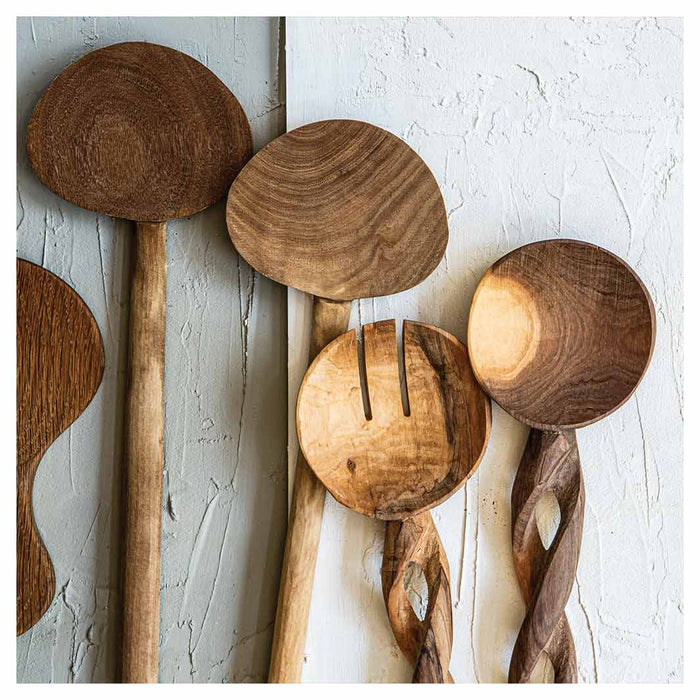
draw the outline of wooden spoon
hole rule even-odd
[[[575,648],[564,610],[573,584],[579,554],[584,510],[584,490],[575,431],[612,413],[632,395],[651,359],[655,337],[654,304],[640,279],[624,261],[600,247],[578,241],[557,239],[542,241],[521,247],[502,258],[487,271],[476,290],[469,317],[468,340],[470,358],[478,381],[499,405],[532,428],[512,489],[513,551],[517,576],[528,610],[514,648],[509,675],[509,682],[527,682],[542,651],[552,662],[556,682],[577,682]],[[558,500],[562,518],[556,536],[547,550],[539,537],[535,516],[536,503],[545,492],[552,491]]]
[[[126,682],[157,682],[164,412],[163,391],[165,324],[166,259],[165,244],[166,220],[196,214],[223,197],[232,180],[252,154],[251,130],[239,102],[214,74],[192,57],[163,46],[137,42],[117,44],[91,52],[68,67],[55,79],[37,105],[28,128],[27,145],[31,165],[47,187],[74,204],[103,214],[137,221],[130,305],[129,360],[126,417],[126,508],[124,558],[124,603],[122,680]]]
[[[347,330],[351,300],[397,293],[418,284],[437,266],[445,250],[448,235],[447,220],[441,193],[433,175],[418,155],[399,138],[375,126],[353,120],[333,120],[309,124],[284,135],[267,145],[248,163],[230,189],[227,211],[228,231],[239,253],[258,271],[276,281],[315,295],[311,336],[310,362],[328,342]],[[300,454],[297,465],[276,617],[269,682],[300,682],[305,641],[325,495],[325,491]]]
[[[387,529],[382,577],[387,610],[400,647],[415,667],[414,682],[452,682],[448,669],[452,643],[451,605],[448,562],[428,510],[452,495],[475,470],[484,454],[490,431],[490,404],[473,377],[464,345],[439,328],[409,321],[404,323],[403,348],[408,406],[403,410],[394,320],[364,325],[364,367],[360,370],[356,332],[347,332],[322,350],[307,372],[298,395],[297,424],[300,446],[312,470],[337,501],[367,516],[394,521]],[[405,573],[412,560],[422,568],[428,584],[429,606],[423,622],[412,611],[404,586]],[[363,406],[361,377],[364,370],[369,405]]]
[[[49,556],[33,519],[32,493],[35,475],[42,456],[59,435],[70,426],[87,407],[98,388],[103,376],[104,358],[102,339],[96,321],[83,301],[73,289],[53,274],[30,262],[18,258],[17,263],[17,636],[21,635],[33,626],[47,610],[55,594],[55,573]]]

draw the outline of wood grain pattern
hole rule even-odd
[[[465,347],[451,335],[434,327],[408,321],[404,322],[403,345],[409,415],[405,415],[401,396],[395,322],[391,320],[364,325],[364,365],[369,403],[367,413],[363,404],[357,337],[352,330],[329,345],[310,366],[300,389],[297,405],[297,423],[300,445],[310,466],[336,500],[350,508],[371,517],[387,520],[401,520],[438,505],[458,489],[477,466],[486,447],[490,426],[490,408],[470,369]]]
[[[44,453],[60,434],[70,426],[85,409],[98,389],[104,371],[104,354],[101,335],[95,319],[77,293],[55,275],[30,262],[17,259],[17,635],[22,634],[33,626],[49,607],[55,592],[55,574],[47,551],[36,528],[32,505],[32,489],[37,468]]]
[[[565,431],[560,433],[531,430],[514,482],[511,501],[512,543],[516,575],[527,607],[527,612],[514,647],[509,673],[509,682],[528,682],[541,653],[546,653],[553,665],[555,683],[577,683],[576,653],[570,628],[564,610],[574,583],[580,549],[585,501],[584,487],[575,432]],[[561,516],[556,535],[548,550],[543,546],[536,522],[536,505],[546,492],[553,492],[559,505]]]
[[[572,429],[585,426],[611,413],[630,397],[642,377],[651,358],[655,335],[654,307],[646,289],[632,269],[618,257],[603,249],[580,241],[552,239],[526,245],[504,256],[487,271],[476,290],[470,312],[468,341],[470,357],[477,378],[494,400],[515,417],[528,425],[544,430]]]
[[[214,74],[193,58],[167,47],[141,42],[127,42],[92,51],[68,67],[55,79],[37,105],[28,128],[27,145],[31,165],[44,184],[65,199],[84,208],[136,221],[135,270],[131,295],[126,444],[126,540],[124,570],[123,682],[157,682],[158,674],[160,563],[160,503],[162,491],[164,409],[163,394],[165,307],[165,220],[195,214],[223,197],[230,183],[252,154],[251,128],[238,101]]]
[[[318,547],[320,537],[326,489],[314,474],[300,450],[297,460],[294,485],[276,615],[268,683],[300,683]],[[346,331],[348,325],[351,302],[336,302],[314,298],[313,316],[309,362],[313,360],[325,346]]]
[[[281,283],[328,300],[343,301],[394,293],[408,288],[423,280],[438,265],[447,244],[447,218],[439,187],[423,160],[399,138],[373,125],[353,120],[331,120],[307,125],[283,135],[263,148],[242,171],[229,190],[227,213],[228,232],[239,253],[259,272]],[[278,609],[275,634],[269,679],[273,682],[298,682],[301,678],[303,654],[323,506],[322,487],[314,483],[315,477],[307,468],[301,480],[297,474]],[[290,550],[305,554],[301,563]],[[323,329],[323,323],[314,321],[314,329]]]
[[[514,250],[492,266],[478,285],[470,313],[468,333],[469,352],[474,371],[481,385],[506,411],[532,427],[511,494],[514,568],[528,609],[512,654],[509,682],[527,682],[542,652],[552,660],[556,682],[577,682],[575,646],[564,611],[576,574],[583,522],[584,488],[574,428],[585,426],[610,414],[630,397],[644,375],[652,355],[655,336],[654,304],[640,279],[624,261],[602,248],[578,241],[559,239],[538,242]],[[536,527],[535,509],[542,495],[550,490],[556,497],[561,513],[560,525],[550,548],[545,550]]]
[[[403,521],[391,521],[387,523],[382,567],[382,586],[386,607],[394,634],[401,650],[414,668],[413,683],[454,683],[449,671],[453,634],[449,564],[437,530],[429,511]],[[412,607],[404,585],[410,563],[416,563],[424,573],[428,589],[428,604],[424,619],[419,619]]]
[[[238,171],[252,155],[251,130],[241,106],[227,87],[206,67],[186,54],[164,46],[141,42],[119,43],[90,52],[66,68],[52,83],[38,103],[28,127],[27,146],[31,165],[44,184],[62,198],[87,209],[129,220],[159,222],[191,215],[222,199]]]
[[[365,515],[390,521],[387,526],[382,574],[383,589],[390,621],[401,650],[415,666],[414,683],[453,682],[448,670],[452,644],[452,620],[448,562],[428,509],[442,502],[459,488],[478,465],[486,449],[490,430],[490,403],[473,376],[465,348],[456,338],[433,326],[406,321],[403,330],[403,352],[407,406],[402,400],[395,322],[391,320],[363,326],[364,364],[360,365],[356,332],[351,330],[328,345],[314,361],[304,377],[297,401],[297,428],[302,451],[318,478],[338,501]],[[423,622],[412,611],[403,583],[411,561],[422,568],[428,584],[430,602]],[[363,382],[368,396],[363,399]]]
[[[227,217],[229,232],[238,251],[257,271],[281,283],[315,295],[341,301],[392,294],[413,287],[430,274],[444,254],[448,235],[447,219],[441,192],[429,168],[409,146],[391,133],[367,123],[350,120],[331,120],[305,125],[274,140],[254,156],[232,185],[228,198]]]

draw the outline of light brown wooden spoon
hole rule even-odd
[[[351,300],[397,293],[418,284],[437,266],[445,250],[448,235],[447,220],[441,193],[433,175],[418,155],[399,138],[371,124],[349,120],[333,120],[309,124],[284,135],[267,145],[250,161],[233,184],[228,196],[227,217],[229,233],[239,253],[258,271],[276,281],[314,295],[310,362],[326,344],[347,330]],[[275,625],[269,682],[300,682],[305,641],[325,495],[325,491],[300,454],[297,464]]]
[[[96,322],[86,305],[73,289],[53,274],[30,262],[17,259],[17,600],[17,635],[23,634],[38,621],[48,608],[55,594],[55,574],[49,555],[42,541],[33,517],[32,494],[34,479],[39,463],[45,452],[61,433],[69,427],[87,407],[99,387],[104,371],[104,354],[101,335]]]
[[[163,452],[166,259],[165,242],[166,220],[193,215],[222,198],[236,175],[253,153],[250,127],[241,106],[225,85],[202,64],[179,51],[153,44],[135,42],[114,45],[91,52],[66,68],[53,82],[37,105],[28,128],[27,145],[31,165],[44,184],[64,199],[87,209],[137,222],[131,292],[125,450],[126,472],[126,507],[124,555],[124,612],[122,646],[122,680],[126,682],[157,682],[158,664],[160,560]]]
[[[641,280],[624,261],[602,248],[575,240],[553,239],[520,247],[499,260],[487,271],[476,290],[470,313],[468,333],[469,352],[475,375],[488,394],[508,412],[532,428],[512,491],[513,552],[517,576],[528,609],[514,648],[509,675],[509,682],[527,682],[542,652],[552,661],[556,682],[577,682],[575,647],[564,609],[572,588],[579,556],[584,510],[584,488],[575,431],[611,414],[632,395],[650,362],[655,340],[655,319],[652,301]],[[546,491],[555,493],[561,512],[560,526],[549,548],[545,549],[539,536],[535,514],[537,502]]]
[[[490,431],[490,402],[477,383],[470,368],[465,346],[452,336],[436,327],[406,321],[403,333],[403,350],[408,407],[405,411],[402,401],[395,324],[393,320],[364,325],[364,368],[359,365],[356,333],[351,330],[331,343],[317,356],[305,376],[297,399],[297,427],[300,446],[312,470],[329,491],[342,504],[367,516],[394,521],[387,529],[382,577],[387,609],[398,643],[415,668],[414,682],[453,682],[448,669],[452,643],[452,617],[448,562],[428,510],[452,495],[476,469],[485,451]],[[412,561],[424,571],[429,591],[428,611],[422,622],[413,612],[404,587],[405,572]],[[368,405],[363,404],[361,375],[365,374]]]

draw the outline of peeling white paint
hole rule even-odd
[[[362,301],[353,312],[352,325],[385,318],[409,318],[434,323],[465,339],[469,303],[480,276],[502,254],[529,241],[556,236],[586,239],[606,247],[630,262],[648,286],[657,310],[657,346],[651,366],[635,397],[608,419],[578,432],[588,499],[581,558],[567,613],[577,644],[581,682],[680,681],[683,677],[682,617],[682,22],[657,18],[587,19],[300,18],[287,20],[287,121],[290,129],[318,119],[342,117],[370,121],[403,137],[426,161],[439,181],[448,211],[451,236],[445,259],[432,276],[415,289],[393,297]],[[524,609],[514,574],[510,550],[510,490],[528,431],[496,407],[491,442],[483,463],[467,487],[466,520],[464,494],[457,494],[434,513],[451,563],[455,631],[451,669],[456,681],[503,682]],[[411,673],[395,644],[384,611],[379,575],[383,526],[342,508],[328,497],[317,569],[304,674],[304,681],[409,681]],[[307,299],[293,290],[289,294],[289,396],[290,472],[294,464],[294,398],[305,368],[310,317]]]
[[[253,273],[236,254],[226,232],[223,203],[195,217],[169,223],[167,242],[166,418],[164,488],[160,681],[211,682],[264,679],[267,671],[285,526],[286,418],[284,289]],[[74,286],[96,316],[105,343],[106,369],[102,387],[84,415],[50,448],[40,466],[35,487],[35,516],[57,571],[57,595],[45,616],[17,642],[17,680],[32,682],[103,682],[117,679],[116,643],[119,621],[119,572],[122,423],[128,299],[128,259],[131,225],[73,207],[48,191],[31,172],[23,144],[27,121],[38,98],[61,69],[91,49],[125,40],[144,40],[173,46],[204,62],[233,90],[251,120],[255,145],[258,149],[285,129],[278,73],[279,22],[273,18],[99,18],[23,18],[18,21],[18,132],[20,136],[17,200],[18,255],[43,265]]]

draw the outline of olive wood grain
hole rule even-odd
[[[303,658],[318,547],[321,529],[326,490],[310,469],[301,450],[297,459],[293,492],[277,607],[268,682],[275,683],[291,683],[301,681],[301,665],[298,660]],[[324,347],[347,330],[352,302],[335,302],[314,297],[313,314],[309,362],[313,361]]]
[[[17,635],[23,634],[35,624],[49,607],[55,592],[55,574],[50,558],[35,524],[32,503],[32,489],[37,468],[44,453],[60,434],[70,426],[86,408],[98,389],[104,371],[104,354],[101,335],[95,319],[77,293],[55,275],[30,262],[17,259],[17,592]]]
[[[473,376],[465,347],[455,337],[433,326],[406,321],[403,328],[403,354],[407,407],[402,400],[395,322],[391,320],[363,326],[364,364],[359,361],[356,331],[350,331],[329,344],[314,361],[304,377],[297,401],[297,428],[300,445],[310,467],[337,501],[363,514],[388,521],[381,578],[390,621],[401,650],[415,666],[414,682],[453,682],[448,670],[452,641],[452,628],[449,565],[428,510],[452,495],[476,469],[486,449],[490,430],[490,403]],[[404,588],[405,572],[412,561],[421,567],[428,583],[429,600],[426,618],[421,622],[412,610]],[[363,397],[363,374],[366,382],[366,406]]]
[[[401,396],[395,322],[388,320],[363,326],[364,366],[369,403],[367,415],[363,404],[357,337],[354,331],[348,332],[329,345],[315,360],[305,375],[297,400],[297,427],[300,445],[310,466],[334,498],[344,505],[367,516],[387,520],[402,520],[438,505],[458,489],[478,465],[486,446],[490,423],[488,402],[473,376],[464,346],[451,335],[432,326],[405,320],[403,330],[403,347],[409,415],[405,415]]]
[[[584,487],[574,429],[586,426],[612,413],[630,397],[642,378],[651,359],[655,337],[654,307],[648,292],[635,272],[622,259],[599,247],[572,239],[545,240],[516,249],[495,263],[479,282],[471,308],[468,331],[469,352],[475,375],[488,394],[507,411],[532,428],[512,490],[512,527],[514,564],[527,610],[514,648],[509,673],[509,682],[527,682],[542,652],[547,655],[554,666],[555,682],[577,682],[575,647],[564,611],[576,574],[583,521]],[[550,548],[543,548],[534,517],[538,500],[549,490],[557,497],[562,519]]]
[[[430,513],[425,512],[403,521],[387,521],[382,568],[382,585],[385,603],[393,631],[400,649],[414,668],[413,683],[454,683],[449,668],[453,640],[452,609],[449,566],[445,552]],[[419,619],[412,607],[404,585],[410,563],[416,563],[424,573],[428,590],[428,604],[424,619]]]
[[[228,88],[208,69],[193,58],[171,48],[143,42],[127,42],[102,48],[87,54],[66,68],[52,83],[37,104],[28,127],[27,146],[30,162],[43,184],[69,202],[100,213],[140,222],[136,228],[134,277],[131,298],[125,465],[126,501],[124,575],[124,613],[122,643],[122,680],[126,682],[158,682],[158,601],[160,586],[160,507],[163,460],[163,405],[165,254],[165,220],[193,215],[223,198],[233,179],[253,153],[251,131],[243,110]]]
[[[231,185],[227,206],[228,232],[237,250],[252,267],[274,280],[326,300],[345,301],[396,293],[419,283],[435,268],[443,256],[448,237],[447,218],[440,189],[428,167],[412,149],[397,137],[371,124],[352,120],[330,120],[305,125],[276,139],[257,153]],[[324,496],[312,473],[307,469],[293,491],[288,537],[296,542],[286,548],[304,552],[304,566],[284,564],[269,678],[270,682],[300,682],[307,625]]]

